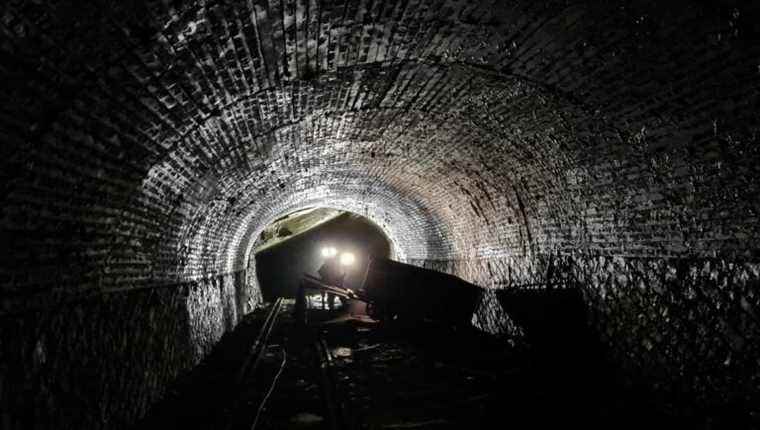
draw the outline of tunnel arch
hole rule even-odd
[[[249,244],[246,271],[249,284],[255,286],[264,301],[272,301],[279,297],[293,297],[305,274],[321,276],[318,271],[325,260],[321,251],[328,246],[335,250],[339,258],[344,253],[351,253],[356,259],[350,263],[344,279],[344,286],[350,288],[361,288],[370,258],[388,258],[398,261],[404,261],[410,243],[395,243],[388,230],[373,220],[371,211],[360,213],[349,210],[358,207],[355,202],[342,203],[339,198],[317,200],[304,206],[300,200],[294,209],[285,209],[266,229],[271,233],[275,231],[271,227],[284,227],[292,231],[278,241],[277,234],[268,234],[265,240],[258,239]],[[295,214],[295,220],[285,220]],[[315,210],[316,215],[303,209]],[[386,223],[392,222],[393,218],[386,218]],[[261,231],[260,227],[253,231]]]
[[[246,219],[256,219],[255,223],[242,223],[238,233],[233,235],[233,239],[227,249],[227,262],[229,272],[243,264],[248,273],[249,284],[254,287],[258,284],[255,275],[255,267],[251,266],[253,259],[251,254],[257,235],[272,221],[286,214],[310,207],[327,207],[353,213],[366,218],[385,234],[391,245],[391,252],[395,259],[405,261],[410,258],[426,259],[431,250],[438,252],[448,243],[431,218],[416,206],[401,203],[390,207],[384,207],[371,199],[379,199],[384,196],[380,193],[367,193],[365,188],[362,201],[356,198],[356,191],[350,189],[337,191],[328,187],[321,187],[298,191],[280,199],[272,205],[253,213],[247,214]],[[440,232],[437,236],[429,238],[430,232]]]
[[[488,288],[515,288],[549,282],[548,273],[562,274],[555,282],[581,286],[593,323],[616,363],[672,400],[684,389],[697,404],[747,403],[745,381],[758,381],[756,369],[760,268],[759,175],[758,7],[750,2],[550,1],[225,1],[150,2],[104,0],[90,3],[12,1],[0,6],[0,88],[4,95],[0,117],[0,232],[8,250],[1,268],[3,330],[14,335],[9,351],[36,351],[40,333],[60,333],[85,356],[95,350],[119,363],[127,356],[151,363],[153,374],[132,374],[128,368],[101,368],[110,387],[131,378],[144,389],[130,396],[118,392],[112,405],[84,405],[76,410],[100,410],[114,420],[135,421],[181,371],[190,367],[256,303],[256,285],[246,281],[246,257],[255,230],[276,214],[307,203],[328,203],[371,212],[396,239],[408,263],[446,271]],[[69,382],[88,376],[72,352],[59,368],[29,363],[28,355],[13,352],[14,373],[48,381],[70,370]],[[160,329],[175,334],[175,344],[163,344]],[[88,392],[74,397],[99,402]]]
[[[506,254],[527,254],[533,246],[525,208],[518,213],[518,207],[528,200],[529,187],[541,187],[547,193],[552,186],[555,197],[560,198],[558,173],[569,168],[572,155],[562,148],[562,134],[568,135],[567,125],[559,122],[557,108],[546,101],[556,98],[518,79],[506,80],[500,75],[457,66],[450,70],[437,65],[410,62],[398,67],[397,75],[419,75],[427,78],[429,73],[439,73],[438,89],[430,100],[416,102],[425,107],[448,88],[469,94],[456,103],[451,101],[456,92],[436,101],[443,109],[384,108],[368,107],[342,112],[329,107],[317,108],[283,124],[268,128],[266,140],[247,147],[258,156],[266,155],[267,164],[241,170],[246,161],[233,162],[220,155],[208,159],[207,163],[230,166],[231,174],[215,173],[208,188],[237,203],[224,209],[239,217],[245,211],[256,212],[257,202],[251,202],[251,192],[263,200],[271,194],[286,193],[291,181],[321,183],[348,181],[394,188],[400,199],[410,198],[430,212],[432,230],[426,235],[443,237],[444,242],[428,246],[431,252],[417,252],[416,260],[437,260],[479,258],[503,254],[505,245],[511,248]],[[538,157],[521,148],[526,142],[506,140],[501,123],[514,110],[525,110],[528,103],[538,127],[546,127],[548,132],[532,130],[524,136],[531,141],[547,137],[553,150]],[[181,176],[172,166],[189,164],[187,150],[177,146],[157,165],[161,180]],[[227,258],[226,269],[240,268],[242,259],[222,257],[217,244],[216,257],[203,263],[215,268],[222,267],[219,258]],[[192,194],[193,187],[204,187],[207,175],[198,184],[188,183],[172,189],[173,194]],[[340,87],[338,93],[363,86],[365,82],[340,80],[331,85]],[[496,112],[486,112],[491,108],[504,105],[507,99],[517,99],[516,106]],[[220,141],[211,153],[227,154],[228,141]],[[411,82],[394,82],[384,87],[398,86],[415,87]],[[460,145],[463,138],[483,146],[468,147]],[[570,115],[575,108],[563,101],[565,116]],[[493,234],[490,225],[501,224],[502,234]],[[474,199],[473,193],[486,195],[483,204]],[[384,115],[382,129],[371,122]],[[313,88],[308,97],[330,90]],[[277,99],[289,91],[281,90],[269,98]],[[269,188],[247,189],[252,182]],[[228,122],[211,119],[211,123],[221,127]],[[297,151],[294,144],[315,150]],[[226,119],[229,110],[221,110],[219,116]],[[537,110],[550,117],[537,119]],[[231,235],[215,231],[211,237]],[[497,168],[481,170],[483,163]],[[341,136],[341,129],[350,130],[350,134]],[[507,152],[505,146],[514,147],[514,153]],[[302,89],[315,86],[305,82]],[[172,196],[163,196],[163,200],[172,201]],[[474,215],[478,223],[468,221]],[[478,73],[475,80],[469,73]],[[241,232],[232,233],[237,239]]]

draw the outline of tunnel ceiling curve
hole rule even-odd
[[[756,251],[756,245],[726,237],[757,237],[756,167],[757,67],[734,55],[739,44],[743,54],[757,53],[757,46],[748,45],[747,17],[723,6],[654,11],[646,2],[613,2],[591,6],[566,2],[471,2],[451,1],[373,2],[259,1],[126,2],[105,1],[86,4],[11,2],[2,11],[6,106],[3,112],[5,201],[3,224],[17,253],[9,259],[20,267],[30,261],[41,267],[40,275],[13,283],[15,288],[63,288],[98,288],[177,280],[242,269],[256,233],[279,214],[310,205],[334,206],[366,215],[385,228],[408,259],[451,261],[591,250],[604,255],[745,255]],[[721,88],[722,102],[712,103],[713,92],[699,88]],[[694,40],[709,42],[711,55],[703,55]],[[641,229],[653,221],[660,229]]]

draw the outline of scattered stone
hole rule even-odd
[[[310,413],[306,412],[302,412],[297,414],[290,419],[290,422],[301,425],[308,426],[320,423],[324,421],[323,417]]]
[[[352,351],[350,348],[344,347],[337,347],[339,348],[335,348],[332,352],[332,356],[336,358],[347,358],[352,356]]]

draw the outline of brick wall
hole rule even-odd
[[[398,1],[217,1],[158,2],[101,0],[82,4],[10,0],[0,5],[0,185],[0,229],[5,250],[0,267],[3,312],[44,311],[57,299],[196,281],[247,269],[252,240],[268,221],[294,208],[329,204],[368,216],[388,232],[400,257],[444,268],[482,285],[497,286],[540,277],[549,254],[568,259],[566,274],[582,283],[619,363],[663,394],[692,387],[700,404],[726,404],[758,380],[743,345],[722,368],[737,332],[747,346],[758,338],[754,320],[734,320],[731,308],[757,314],[758,214],[759,43],[757,5],[745,0],[710,5],[683,1],[549,1],[475,2],[424,0]],[[211,318],[195,341],[213,340],[232,315],[210,318],[222,308],[210,289],[193,301],[192,320]],[[701,392],[717,379],[722,399],[707,399]],[[246,295],[254,305],[257,290],[249,270]],[[662,320],[663,309],[688,328],[677,329]],[[710,299],[690,299],[692,283]],[[697,368],[709,355],[710,371],[678,371]],[[689,333],[712,333],[691,343]]]
[[[656,397],[666,411],[673,414],[702,417],[707,421],[718,416],[744,417],[754,419],[757,409],[759,351],[756,340],[760,335],[760,322],[755,311],[759,307],[760,266],[756,263],[710,258],[611,257],[598,254],[555,254],[535,256],[531,259],[509,258],[474,260],[416,260],[413,264],[455,274],[493,288],[542,288],[548,281],[556,288],[579,288],[587,302],[589,323],[607,348],[610,358],[621,365],[620,378],[631,387]],[[491,294],[485,297],[472,322],[485,330],[508,338],[521,336],[521,330],[511,320]]]
[[[61,297],[54,303],[18,314],[0,316],[0,402],[3,406],[0,421],[4,429],[50,428],[93,429],[127,428],[144,414],[163,394],[174,379],[198,363],[225,332],[237,325],[246,305],[245,273],[239,273],[198,281],[77,298]]]

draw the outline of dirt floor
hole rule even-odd
[[[334,311],[310,310],[310,325],[302,328],[292,317],[292,305],[284,305],[256,371],[239,382],[236,378],[267,313],[265,307],[253,313],[232,333],[226,335],[211,355],[195,370],[182,378],[177,385],[137,428],[230,429],[409,429],[526,428],[639,428],[657,423],[666,424],[648,405],[620,390],[599,364],[582,358],[577,351],[557,352],[512,345],[468,328],[455,330],[424,323],[412,327],[399,324],[383,325],[341,320],[332,324],[317,324],[340,315]]]

